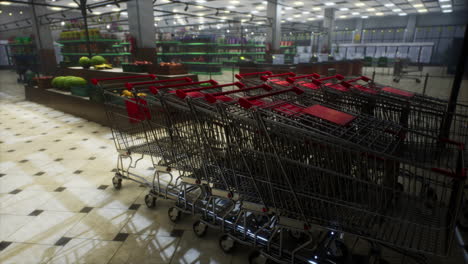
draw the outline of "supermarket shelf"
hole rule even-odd
[[[181,43],[178,45],[185,46],[214,46],[219,44],[217,43]]]
[[[182,62],[180,63],[186,64],[190,64],[205,65],[220,65],[223,63],[217,62]]]
[[[96,54],[91,54],[94,56],[116,56],[131,55],[131,53],[100,53]],[[87,56],[90,54],[86,53],[62,53],[62,55],[67,56]]]
[[[120,45],[129,45],[132,43],[126,42],[121,42]]]
[[[120,40],[116,39],[90,39],[90,42],[120,42]],[[69,40],[57,41],[57,43],[84,43],[87,41],[85,40],[79,39],[81,40]]]
[[[220,72],[199,72],[189,71],[189,73],[194,74],[210,75],[221,75],[224,73]]]
[[[182,42],[179,41],[156,41],[156,44],[178,44]]]
[[[10,44],[10,43],[6,45],[13,46],[35,46],[35,44],[29,43],[30,44],[16,43],[12,43]]]
[[[280,48],[294,48],[297,46],[280,46]]]

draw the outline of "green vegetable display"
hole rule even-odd
[[[91,59],[91,65],[98,65],[106,63],[106,61],[104,57],[100,56],[93,56]]]

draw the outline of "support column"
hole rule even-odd
[[[334,30],[335,24],[335,8],[325,8],[324,13],[323,27],[326,34],[322,48],[322,53],[326,53],[330,54],[331,53],[332,39],[332,34]]]
[[[415,35],[417,18],[416,15],[409,15],[408,18],[407,24],[404,37],[404,42],[413,42],[414,40]]]
[[[144,60],[151,61],[156,64],[156,42],[153,9],[153,1],[143,0],[131,0],[127,2],[128,20],[130,34],[135,38],[136,42],[136,47],[135,56],[137,60]]]
[[[279,0],[270,0],[267,4],[267,15],[268,19],[271,23],[271,27],[267,30],[266,41],[267,49],[266,60],[269,62],[273,61],[271,55],[274,54],[280,53],[281,29],[281,5],[279,5]]]
[[[41,6],[32,4],[31,7],[32,14],[31,15],[33,33],[35,40],[37,52],[37,58],[39,63],[38,72],[47,75],[51,75],[55,73],[57,66],[54,47],[54,43],[51,30],[48,24],[41,24],[41,22],[47,23],[46,19],[42,16],[48,13],[46,6]],[[45,4],[45,0],[37,0],[33,1],[31,0],[31,3]]]
[[[362,37],[363,23],[363,19],[359,18],[358,18],[356,22],[356,24],[353,36],[353,43],[362,43]]]

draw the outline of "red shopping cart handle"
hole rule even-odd
[[[188,77],[183,77],[185,78],[178,78],[162,80],[153,81],[139,82],[130,83],[126,83],[125,86],[128,90],[131,90],[134,86],[143,85],[153,84],[170,82],[181,81],[192,82],[192,79]]]
[[[266,81],[270,78],[277,77],[288,76],[295,77],[296,75],[295,73],[289,72],[287,73],[285,73],[273,75],[264,75],[260,77],[261,80]]]
[[[181,87],[189,85],[195,85],[209,83],[213,85],[217,85],[218,84],[216,81],[212,80],[207,80],[209,81],[192,82],[176,84],[167,85],[163,86],[153,86],[152,93],[155,94],[161,89],[174,88]]]
[[[345,77],[343,75],[337,74],[336,75],[320,78],[315,79],[322,82],[323,81],[334,79],[341,80],[345,79]]]
[[[112,80],[120,80],[131,79],[148,78],[156,79],[157,76],[153,74],[148,74],[150,75],[143,75],[127,76],[119,77],[105,78],[97,79],[95,78],[91,79],[91,82],[95,85],[96,85],[100,82]]]
[[[264,75],[262,74],[270,75],[273,73],[269,71],[264,71],[262,72],[257,72],[247,73],[239,74],[235,74],[235,77],[239,80],[244,79],[242,78],[246,76],[259,75]]]
[[[251,87],[243,88],[235,90],[225,91],[226,92],[209,93],[205,94],[205,98],[208,102],[213,103],[214,103],[219,99],[216,97],[220,96],[224,96],[230,94],[248,91],[257,89],[262,88],[268,91],[272,90],[272,87],[266,84],[262,84],[262,85]]]
[[[367,82],[371,81],[371,79],[365,76],[360,76],[360,77],[348,80],[346,82],[350,83],[359,81],[360,80]]]
[[[181,89],[176,91],[176,94],[179,98],[184,99],[187,95],[188,93],[192,92],[196,92],[204,90],[214,89],[219,88],[231,86],[236,86],[240,88],[246,87],[245,86],[245,85],[239,82],[233,82],[235,83],[231,83],[220,85],[216,85],[204,87],[197,88]]]
[[[239,104],[243,107],[247,109],[252,107],[254,105],[251,101],[267,97],[285,93],[289,92],[293,92],[299,95],[305,92],[302,89],[295,87],[292,88],[278,91],[277,91],[265,94],[249,97],[244,97],[239,99]]]
[[[320,75],[316,73],[312,73],[312,74],[305,75],[294,77],[290,77],[286,78],[286,82],[287,81],[292,84],[292,82],[293,84],[296,80],[305,78],[309,78],[311,77],[316,79],[320,77]]]

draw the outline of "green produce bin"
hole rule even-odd
[[[84,97],[89,97],[90,93],[90,89],[89,85],[84,85],[86,86],[74,86],[70,87],[71,94],[74,95]]]

